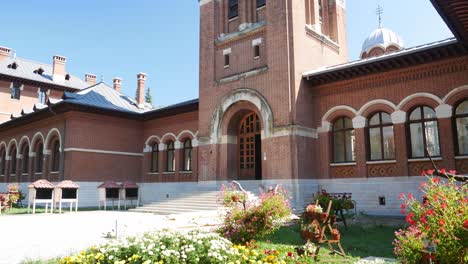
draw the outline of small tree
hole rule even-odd
[[[150,87],[148,87],[147,91],[146,89],[145,102],[151,104],[149,105],[153,105],[151,93]]]

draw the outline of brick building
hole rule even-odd
[[[377,213],[398,213],[397,195],[402,191],[417,191],[421,170],[430,167],[429,154],[441,166],[468,173],[468,25],[463,18],[468,12],[468,6],[462,1],[431,1],[456,37],[415,47],[405,47],[401,37],[389,29],[378,27],[364,42],[360,60],[349,62],[346,31],[346,9],[344,0],[323,1],[319,0],[200,0],[200,70],[199,99],[153,110],[142,101],[146,74],[137,74],[137,101],[120,93],[121,79],[115,78],[112,87],[96,82],[94,75],[89,74],[85,82],[65,72],[66,57],[55,56],[53,66],[15,59],[7,48],[0,48],[0,113],[13,119],[0,125],[0,182],[28,182],[42,178],[56,181],[67,179],[79,182],[87,195],[85,206],[97,202],[96,186],[106,180],[124,181],[129,180],[142,184],[142,203],[164,199],[178,192],[194,192],[199,189],[218,188],[221,182],[239,180],[247,189],[256,190],[258,184],[282,183],[292,191],[294,205],[299,206],[321,187],[333,192],[352,192],[361,210]]]

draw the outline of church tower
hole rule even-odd
[[[344,0],[200,0],[200,62],[199,105],[200,173],[199,180],[248,180],[271,179],[281,176],[291,178],[313,177],[305,164],[309,164],[300,154],[304,148],[312,148],[316,137],[311,118],[314,108],[310,99],[312,95],[303,85],[302,75],[304,71],[346,62],[348,54],[346,33],[345,4]]]

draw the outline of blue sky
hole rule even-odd
[[[105,82],[111,85],[113,76],[123,77],[123,90],[127,95],[135,96],[136,74],[141,71],[148,74],[147,86],[151,88],[154,105],[167,105],[198,97],[199,25],[199,6],[197,0],[173,0],[169,1],[153,0],[130,1],[126,0],[83,0],[77,1],[47,0],[41,1],[23,0],[21,1],[2,1],[2,28],[0,32],[0,46],[6,46],[16,50],[18,57],[44,62],[51,63],[53,55],[58,54],[68,57],[67,71],[82,78],[86,72],[94,73],[103,77]],[[451,37],[452,35],[428,0],[347,0],[347,12],[348,42],[351,60],[357,59],[364,39],[377,27],[378,21],[375,10],[379,3],[384,7],[383,24],[401,35],[408,47]]]

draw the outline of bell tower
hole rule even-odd
[[[312,121],[307,118],[313,108],[307,100],[309,91],[303,88],[302,72],[347,61],[347,51],[345,25],[345,0],[199,0],[200,8],[200,69],[199,92],[199,130],[201,161],[200,180],[228,179],[231,175],[236,175],[235,166],[230,164],[240,162],[238,157],[231,158],[226,152],[235,152],[240,150],[229,150],[231,145],[239,145],[238,136],[230,131],[231,121],[236,118],[243,119],[232,109],[238,109],[242,113],[257,113],[261,129],[261,149],[256,152],[261,153],[261,160],[257,156],[262,168],[262,179],[274,178],[275,171],[281,168],[290,177],[303,177],[298,164],[296,139],[297,129],[303,129],[307,135],[313,135]],[[280,145],[270,143],[274,138]]]

